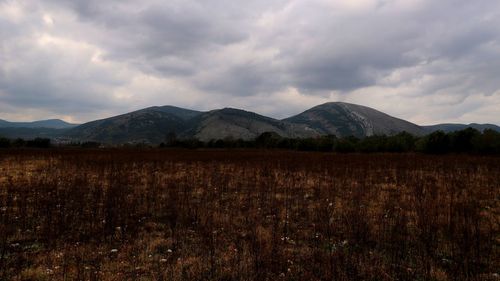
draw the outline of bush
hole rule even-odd
[[[49,148],[51,145],[51,140],[46,138],[36,138],[33,140],[29,140],[26,142],[26,146],[28,147],[37,148]]]
[[[47,275],[46,269],[45,271],[42,267],[37,267],[35,268],[27,268],[22,271],[20,275],[20,280],[23,281],[48,281],[52,279]]]
[[[337,142],[334,149],[336,152],[345,153],[355,152],[356,150],[356,145],[359,141],[360,140],[355,137],[349,137],[342,139]]]
[[[6,138],[0,137],[0,148],[8,148],[12,145],[11,144],[10,140]]]

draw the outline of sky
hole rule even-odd
[[[16,0],[0,0],[0,119],[23,121],[56,118],[79,123],[157,105],[171,105],[200,110],[235,107],[277,118],[285,118],[322,103],[340,101],[361,104],[422,125],[447,122],[500,124],[500,0],[260,0],[246,1],[224,0]]]

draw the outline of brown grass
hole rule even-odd
[[[272,151],[111,150],[32,150],[0,152],[0,280],[499,280],[500,256],[500,158],[459,155],[437,156],[405,154],[344,155]]]

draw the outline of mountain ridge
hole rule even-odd
[[[69,123],[60,119],[54,119],[40,120],[28,122],[13,122],[1,119],[0,120],[0,128],[39,128],[60,129],[64,129],[78,126],[81,124],[77,124]]]
[[[284,137],[310,137],[318,134],[307,131],[305,127],[292,124],[280,120],[265,116],[252,112],[234,108],[222,108],[224,109],[213,110],[203,113],[191,121],[192,127],[181,135],[185,137],[193,137],[205,141],[215,139],[233,138],[252,139],[265,132],[272,132]]]
[[[429,132],[431,132],[439,130],[447,133],[450,132],[461,130],[468,128],[472,128],[480,131],[484,131],[486,129],[490,129],[495,130],[500,132],[500,126],[494,125],[496,124],[492,124],[484,123],[486,124],[471,123],[467,124],[453,123],[443,123],[434,125],[429,125],[421,126]]]
[[[187,121],[200,113],[196,111],[172,106],[154,106],[103,119],[88,122],[69,130],[66,135],[67,137],[92,141],[115,143],[134,142],[159,143],[164,140],[166,134],[172,132],[176,133],[182,131],[182,127],[186,125]]]
[[[92,141],[111,144],[140,143],[158,144],[173,136],[180,139],[189,139],[193,138],[205,141],[220,139],[241,139],[248,140],[253,139],[266,131],[286,138],[306,138],[327,135],[364,137],[374,135],[392,135],[405,131],[418,136],[428,134],[436,130],[451,131],[464,129],[470,126],[480,130],[489,129],[500,131],[500,127],[492,124],[439,124],[428,126],[421,126],[362,105],[342,102],[327,102],[313,107],[293,116],[279,120],[249,111],[229,107],[207,111],[199,111],[169,105],[149,107],[126,113],[84,123],[79,125],[67,123],[59,119],[70,126],[56,128],[32,127],[47,124],[57,124],[54,119],[29,122],[17,122],[17,125],[26,127],[4,127],[3,124],[16,123],[0,120],[0,135],[12,138],[20,137],[27,138],[44,137],[62,139],[69,141]]]

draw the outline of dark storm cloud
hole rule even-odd
[[[0,25],[0,32],[2,39],[0,53],[0,111],[5,114],[13,113],[19,114],[30,109],[39,109],[61,115],[77,115],[85,112],[102,110],[113,103],[104,93],[104,88],[118,86],[123,83],[107,69],[95,68],[88,62],[90,49],[82,43],[68,44],[64,39],[48,36],[39,32],[39,26],[43,24],[43,20],[37,15],[24,15],[20,13],[22,6],[14,6],[11,10],[6,9],[4,21]],[[6,108],[10,108],[12,112],[7,112]]]
[[[217,72],[211,73],[207,76],[197,81],[196,85],[201,88],[207,91],[216,93],[219,92],[229,93],[234,96],[250,96],[258,93],[271,92],[281,89],[284,86],[280,72],[275,71],[266,64],[262,63],[254,63],[250,62],[236,65],[223,69],[222,72]]]
[[[109,49],[110,55],[122,53],[123,58],[134,57],[139,55],[151,59],[168,55],[191,55],[193,51],[207,49],[219,45],[231,44],[245,39],[248,35],[248,26],[244,19],[238,18],[240,13],[223,10],[222,1],[164,1],[147,1],[139,5],[135,2],[125,1],[61,1],[74,10],[78,17],[82,20],[104,28],[113,35],[102,38]]]
[[[462,0],[402,0],[396,1],[356,0],[300,0],[246,1],[214,0],[210,1],[180,0],[164,1],[98,0],[80,1],[74,0],[14,1],[2,0],[0,4],[0,108],[36,108],[56,114],[72,115],[77,120],[109,108],[109,114],[141,106],[172,103],[182,106],[197,106],[201,109],[210,106],[250,105],[263,113],[280,116],[297,112],[317,103],[337,99],[358,102],[400,114],[416,122],[459,121],[476,116],[483,119],[470,121],[500,122],[498,115],[491,114],[491,105],[500,105],[500,82],[497,78],[500,64],[500,2],[491,0],[466,1]],[[404,112],[391,110],[386,104],[412,104]],[[286,110],[269,107],[270,102],[285,105]]]
[[[437,59],[458,60],[471,55],[475,58],[477,47],[486,42],[496,41],[499,37],[497,20],[481,20],[484,14],[470,14],[466,11],[473,8],[476,3],[468,3],[461,7],[455,7],[453,1],[448,1],[449,6],[420,1],[422,3],[418,9],[392,8],[389,3],[381,9],[352,15],[346,19],[336,20],[339,16],[332,10],[321,10],[321,6],[310,12],[316,16],[310,28],[302,27],[295,41],[299,41],[300,36],[304,40],[313,41],[313,45],[302,48],[289,47],[289,55],[293,77],[292,82],[300,88],[324,90],[329,89],[345,91],[377,84],[379,78],[396,69],[417,65],[424,61]],[[294,18],[308,17],[300,11]],[[457,15],[467,15],[469,18],[461,18]],[[290,41],[288,46],[293,46]]]

